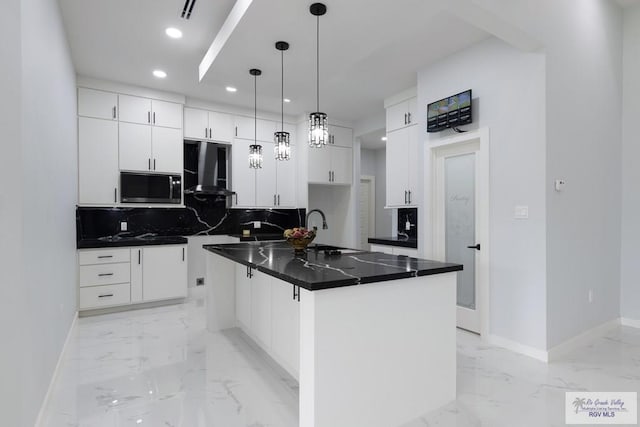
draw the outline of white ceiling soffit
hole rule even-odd
[[[386,142],[381,139],[386,136],[386,129],[380,129],[363,135],[359,137],[361,144],[361,148],[364,149],[375,150],[382,149],[386,147]]]

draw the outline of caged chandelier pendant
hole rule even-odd
[[[319,17],[325,14],[327,9],[325,5],[321,3],[315,3],[310,6],[310,13],[317,18],[317,70],[317,107],[316,112],[311,113],[309,116],[309,145],[314,148],[320,148],[326,145],[328,138],[328,123],[326,113],[320,112],[319,103],[319,21]]]
[[[284,55],[284,51],[289,49],[289,43],[282,41],[278,41],[275,45],[276,49],[281,52],[281,68],[282,72],[281,77],[281,130],[274,133],[275,155],[275,159],[283,161],[285,160],[289,160],[291,155],[290,140],[290,133],[284,131]]]
[[[258,69],[252,69],[248,72],[254,77],[254,144],[249,146],[249,167],[254,169],[258,169],[262,168],[263,162],[262,146],[257,143],[257,76],[260,76],[262,72]]]

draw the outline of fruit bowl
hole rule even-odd
[[[294,248],[295,253],[303,253],[306,249],[309,244],[315,239],[316,235],[317,227],[312,227],[314,228],[310,230],[303,228],[297,228],[289,229],[285,230],[284,235],[287,243]]]

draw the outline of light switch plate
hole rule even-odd
[[[261,228],[261,222],[259,221],[255,221],[253,222],[253,226],[256,230],[257,229]]]
[[[120,231],[128,231],[128,223],[126,221],[122,221],[121,223],[120,221]]]
[[[555,179],[555,191],[559,192],[563,190],[566,183],[565,184],[565,180],[561,179],[557,179],[556,181]]]
[[[528,206],[515,206],[514,211],[514,218],[517,219],[528,219],[529,215]]]

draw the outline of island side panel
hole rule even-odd
[[[235,327],[236,325],[235,302],[235,280],[236,262],[210,252],[207,254],[206,276],[207,318],[207,329],[212,332]]]
[[[352,426],[385,427],[400,425],[456,399],[456,272],[311,292],[302,290],[300,305],[300,427],[342,427]]]

